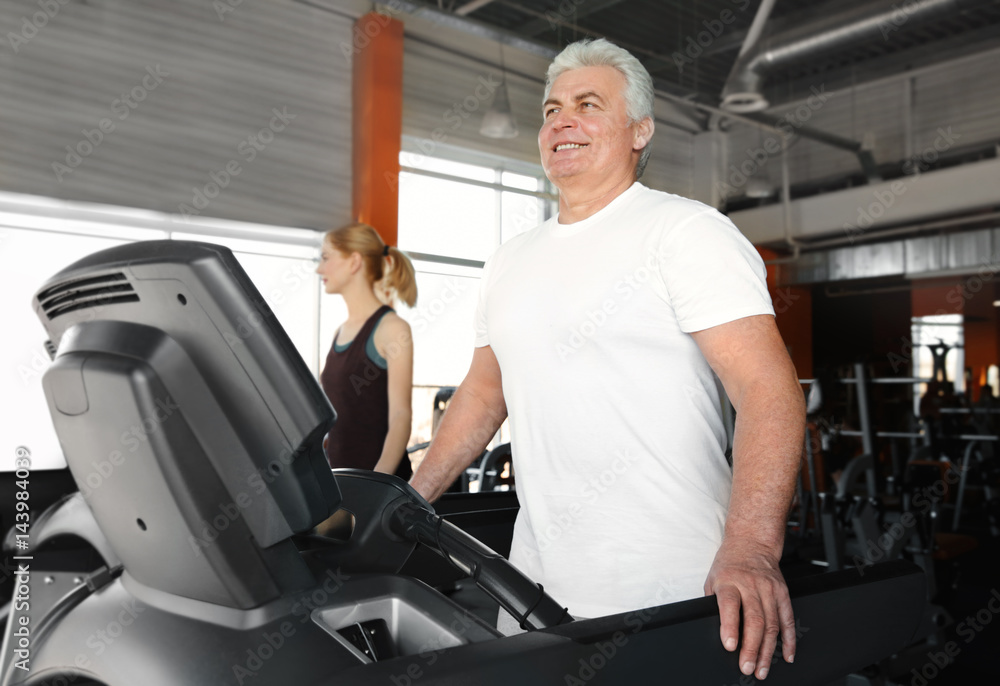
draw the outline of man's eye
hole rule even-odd
[[[544,115],[546,118],[557,111],[557,109],[555,108],[549,108],[551,109],[547,109],[544,113]]]

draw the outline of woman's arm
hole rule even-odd
[[[394,474],[405,451],[411,435],[412,413],[413,343],[410,325],[394,313],[390,312],[385,315],[375,331],[374,342],[376,349],[387,361],[388,386],[388,429],[380,457],[373,471]]]

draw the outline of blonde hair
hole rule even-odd
[[[327,232],[324,237],[324,242],[344,255],[360,254],[363,262],[366,276],[374,291],[376,282],[383,286],[409,307],[414,307],[417,297],[417,289],[413,265],[405,253],[392,246],[387,246],[373,227],[363,223],[353,223]]]

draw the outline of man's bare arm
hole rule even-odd
[[[476,348],[468,374],[452,398],[430,447],[410,483],[428,501],[435,501],[486,447],[506,417],[507,411],[502,390],[500,368],[492,349],[486,346]]]
[[[721,380],[737,413],[733,461],[733,487],[723,541],[706,582],[706,592],[717,595],[721,619],[721,639],[728,650],[736,649],[741,605],[744,619],[743,643],[739,660],[744,675],[755,672],[758,679],[766,678],[779,633],[785,660],[791,662],[795,653],[795,624],[787,588],[778,567],[782,551],[788,510],[792,499],[804,441],[805,411],[804,397],[793,366],[771,315],[749,317],[691,334]]]

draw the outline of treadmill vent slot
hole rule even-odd
[[[119,272],[88,278],[65,281],[38,294],[39,303],[49,320],[72,311],[89,308],[98,308],[108,305],[140,301],[138,296],[124,274]]]

